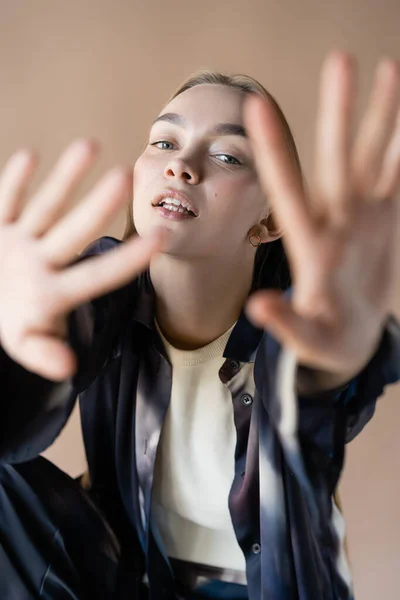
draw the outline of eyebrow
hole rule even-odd
[[[248,136],[245,129],[242,125],[231,123],[220,123],[212,130],[212,134],[224,136],[225,135],[235,135],[247,138]],[[164,121],[184,127],[186,123],[184,117],[176,113],[164,113],[155,119],[152,125],[160,121]]]

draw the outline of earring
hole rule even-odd
[[[261,244],[261,238],[259,234],[255,233],[249,237],[249,241],[252,246],[255,247],[259,247]],[[258,243],[253,243],[252,240],[253,237],[257,237],[258,239]]]

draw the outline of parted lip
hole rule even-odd
[[[152,203],[153,207],[159,205],[162,200],[166,198],[172,198],[177,200],[182,203],[184,207],[193,212],[196,217],[198,216],[198,212],[186,195],[176,190],[172,189],[165,189],[157,195],[154,199]]]

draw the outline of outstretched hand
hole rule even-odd
[[[395,237],[400,235],[400,109],[400,68],[395,60],[385,59],[379,64],[369,104],[355,140],[351,140],[352,113],[355,101],[355,67],[353,59],[343,52],[333,51],[327,56],[322,69],[319,107],[316,130],[315,167],[310,194],[306,193],[289,155],[280,123],[272,105],[261,97],[251,96],[245,106],[245,124],[253,145],[259,177],[279,224],[284,231],[283,240],[293,274],[293,293],[289,301],[276,291],[262,291],[253,295],[246,307],[248,316],[256,325],[268,329],[279,341],[296,354],[298,363],[334,375],[343,382],[357,374],[367,363],[378,345],[384,324],[392,304],[399,264]]]
[[[104,255],[70,266],[82,248],[101,234],[110,221],[131,198],[132,172],[119,167],[106,174],[79,205],[68,212],[68,207],[72,195],[93,163],[96,153],[93,143],[83,140],[72,144],[61,157],[52,172],[24,209],[22,205],[27,187],[35,169],[35,158],[30,151],[22,151],[12,156],[0,175],[0,339],[3,349],[16,361],[27,369],[51,380],[63,380],[73,375],[76,369],[76,357],[67,343],[67,316],[78,305],[124,285],[146,268],[152,258],[165,244],[168,238],[165,230],[159,228],[147,237],[135,237]]]

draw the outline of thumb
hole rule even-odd
[[[314,362],[322,348],[323,340],[327,340],[329,331],[322,331],[326,326],[314,319],[304,317],[295,312],[289,299],[285,298],[282,292],[269,290],[256,293],[249,300],[246,306],[246,313],[249,319],[258,327],[266,329],[283,345],[287,347],[303,360],[310,360]]]

